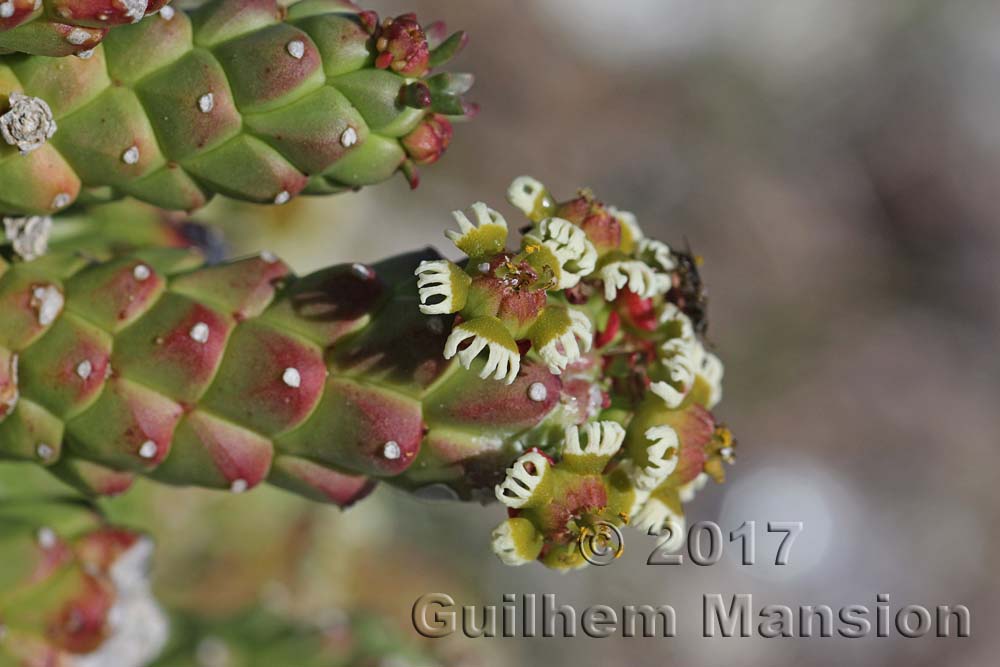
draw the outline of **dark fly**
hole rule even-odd
[[[677,266],[673,279],[673,285],[667,294],[667,299],[677,305],[691,320],[694,329],[701,337],[706,335],[708,327],[707,311],[708,303],[708,294],[699,272],[700,259],[691,252],[690,246],[686,244],[685,251],[672,250],[672,254]]]

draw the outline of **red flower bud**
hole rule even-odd
[[[621,242],[621,224],[611,214],[603,203],[596,200],[588,190],[583,190],[577,198],[568,202],[561,204],[556,211],[557,216],[570,221],[584,229],[588,237],[600,252],[617,248]]]
[[[437,161],[449,146],[453,133],[452,124],[443,116],[435,114],[429,116],[402,141],[407,152],[416,164],[422,165],[431,164]]]
[[[415,14],[407,14],[394,18],[385,18],[376,37],[376,48],[379,54],[374,64],[381,69],[389,69],[406,76],[419,77],[426,73],[429,68],[430,52],[426,36],[423,29],[417,21]]]

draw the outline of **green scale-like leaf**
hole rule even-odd
[[[0,363],[17,357],[16,400],[9,415],[0,417],[0,458],[40,462],[66,481],[94,494],[122,491],[122,472],[144,474],[169,483],[244,490],[266,480],[314,498],[346,505],[371,489],[369,478],[386,478],[412,488],[448,479],[464,467],[501,470],[516,453],[513,442],[523,434],[561,429],[572,416],[560,408],[560,383],[543,365],[528,363],[513,385],[486,381],[442,356],[448,318],[429,318],[419,312],[414,270],[427,253],[405,255],[370,267],[358,264],[333,267],[303,278],[292,276],[285,265],[267,255],[204,268],[190,250],[151,249],[107,261],[79,261],[77,253],[57,251],[35,262],[5,264],[0,283],[5,325],[0,331]],[[48,287],[58,306],[41,322]],[[529,386],[544,384],[546,399],[530,398]]]

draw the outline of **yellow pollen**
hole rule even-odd
[[[716,428],[715,437],[719,440],[722,447],[727,447],[733,445],[733,436],[731,431],[728,427],[720,426]]]

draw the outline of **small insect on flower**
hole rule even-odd
[[[701,277],[699,268],[702,263],[702,258],[693,254],[688,246],[685,251],[674,250],[673,254],[676,264],[676,268],[671,289],[667,292],[667,299],[676,304],[690,319],[696,332],[703,337],[707,333],[708,325],[707,313],[708,303],[708,294]]]

